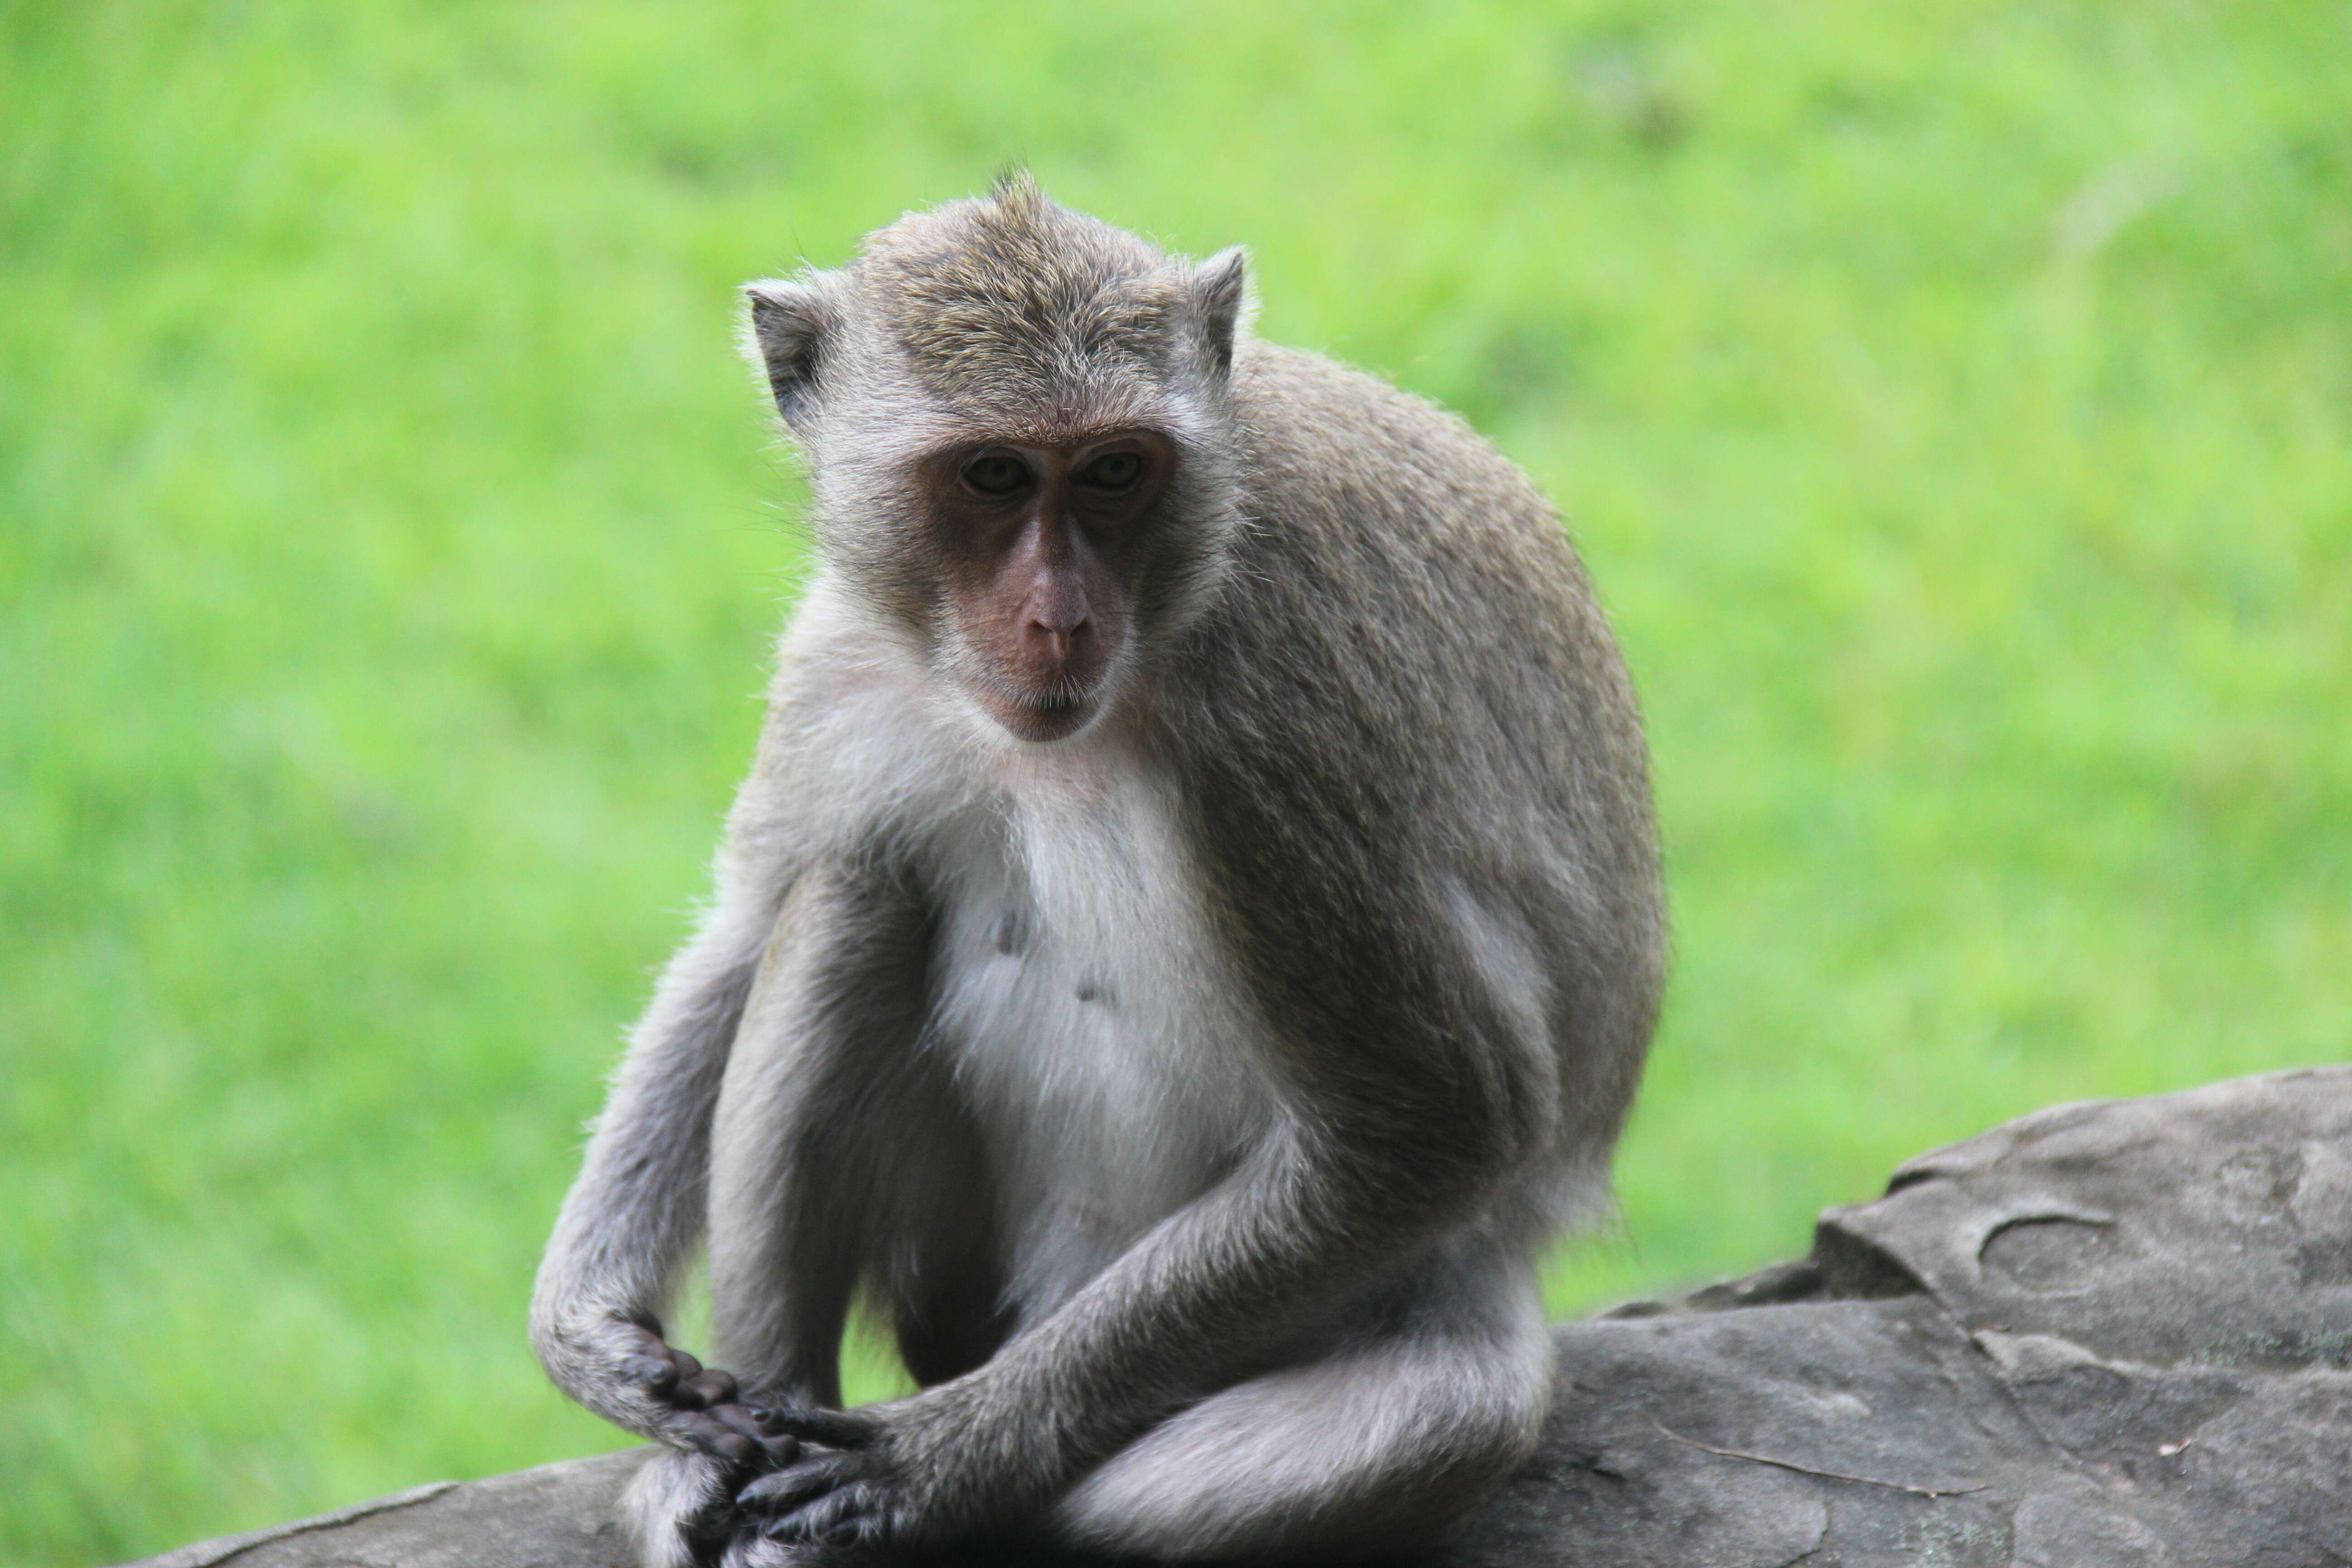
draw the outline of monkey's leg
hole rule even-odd
[[[1203,1399],[1146,1433],[1074,1487],[1051,1510],[1050,1531],[1067,1545],[1110,1554],[1172,1561],[1360,1552],[1386,1555],[1428,1544],[1487,1495],[1531,1453],[1550,1401],[1553,1354],[1538,1294],[1522,1268],[1515,1279],[1451,1277],[1434,1283],[1413,1312],[1372,1337],[1350,1335],[1333,1354],[1242,1382]]]
[[[920,1132],[908,1125],[916,1032],[920,1025],[927,931],[915,904],[889,880],[828,867],[810,872],[779,921],[724,1079],[714,1121],[709,1211],[713,1359],[740,1378],[747,1399],[806,1406],[839,1404],[837,1352],[850,1296],[866,1264],[885,1244],[897,1164],[920,1156]]]
[[[712,1359],[739,1383],[742,1405],[782,1404],[803,1409],[839,1404],[837,1356],[846,1308],[864,1263],[888,1228],[880,1160],[896,1157],[892,1139],[908,1133],[898,1110],[921,1001],[922,927],[910,903],[887,880],[822,866],[806,872],[776,921],[719,1085],[710,1137],[708,1229],[713,1316]],[[788,1437],[766,1439],[756,1455],[681,1451],[659,1457],[633,1485],[629,1510],[646,1563],[655,1568],[712,1561],[734,1531],[734,1490],[762,1468],[798,1458],[798,1443]]]

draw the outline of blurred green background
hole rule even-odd
[[[0,18],[0,1560],[33,1565],[109,1561],[443,1477],[473,1477],[620,1443],[543,1384],[521,1324],[530,1275],[622,1030],[700,892],[717,819],[752,742],[766,645],[803,563],[794,498],[730,335],[737,281],[845,256],[860,232],[1025,159],[1057,196],[1192,251],[1253,246],[1267,335],[1368,364],[1471,416],[1558,497],[1614,612],[1651,714],[1679,937],[1670,1014],[1622,1162],[1623,1233],[1561,1262],[1563,1312],[1798,1253],[1818,1206],[1871,1195],[1898,1159],[2057,1099],[2147,1092],[2347,1053],[2352,1016],[2352,11],[2340,4],[918,5],[16,2]]]

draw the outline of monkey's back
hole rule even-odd
[[[1555,511],[1518,469],[1460,420],[1379,380],[1308,353],[1249,342],[1236,358],[1234,386],[1243,455],[1244,519],[1228,579],[1187,649],[1203,694],[1188,735],[1207,780],[1199,805],[1207,848],[1271,896],[1234,910],[1265,997],[1306,999],[1301,1037],[1355,1039],[1360,1050],[1441,1051],[1444,1030],[1513,1034],[1512,1012],[1541,1011],[1559,1075],[1558,1150],[1579,1164],[1604,1158],[1629,1102],[1654,1023],[1663,970],[1663,919],[1646,753],[1630,682],[1615,643]],[[1497,996],[1460,998],[1447,943],[1467,944]],[[1268,733],[1265,714],[1283,714],[1285,733]]]

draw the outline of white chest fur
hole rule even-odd
[[[819,843],[887,836],[924,848],[928,883],[940,894],[936,1004],[922,1048],[941,1053],[982,1129],[1002,1210],[1012,1298],[1028,1319],[1053,1309],[1150,1228],[1210,1187],[1276,1114],[1260,1029],[1204,917],[1193,861],[1165,790],[1130,749],[1099,731],[1046,748],[1018,747],[908,652],[876,638],[827,579],[813,584],[786,647],[780,696],[803,718],[792,754],[810,784],[779,830]]]
[[[980,1120],[1005,1207],[1013,1293],[1027,1316],[1052,1309],[1149,1228],[1213,1184],[1271,1110],[1251,1021],[1237,1000],[1230,965],[1209,937],[1190,863],[1165,802],[1145,778],[1113,773],[1024,779],[1020,791],[962,815],[946,834],[939,1003],[929,1047],[951,1053],[954,1075]]]

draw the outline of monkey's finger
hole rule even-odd
[[[680,1414],[667,1429],[667,1433],[677,1445],[709,1454],[735,1465],[746,1464],[763,1454],[762,1447],[755,1438],[748,1436],[701,1413]]]
[[[690,1385],[700,1397],[706,1409],[735,1402],[738,1393],[736,1381],[730,1374],[717,1369],[704,1369],[681,1380],[680,1390]]]
[[[757,1479],[736,1494],[738,1506],[761,1513],[787,1514],[798,1510],[810,1501],[856,1479],[866,1464],[862,1457],[845,1454],[832,1454],[808,1458]]]
[[[622,1321],[619,1325],[627,1342],[620,1352],[620,1375],[643,1386],[657,1396],[666,1396],[677,1381],[678,1370],[673,1352],[658,1335],[637,1323]]]
[[[623,1360],[620,1370],[622,1377],[640,1385],[656,1398],[668,1398],[677,1384],[676,1367],[666,1356],[631,1355]]]
[[[769,1474],[792,1467],[805,1458],[816,1458],[819,1452],[807,1449],[798,1439],[788,1436],[762,1436],[755,1439],[759,1453],[757,1463],[737,1478],[738,1488],[748,1487]]]
[[[688,1410],[700,1410],[732,1399],[736,1384],[730,1375],[715,1369],[707,1369],[686,1352],[672,1352],[679,1365],[678,1374],[667,1397],[678,1407]]]
[[[835,1448],[856,1449],[870,1444],[880,1428],[875,1421],[841,1412],[803,1407],[765,1407],[755,1409],[752,1415],[765,1434],[788,1435]]]
[[[766,1436],[748,1408],[739,1403],[720,1402],[710,1405],[702,1414],[708,1418],[758,1442]]]
[[[884,1489],[870,1481],[858,1481],[816,1500],[781,1523],[789,1525],[799,1538],[845,1545],[873,1542],[885,1533],[881,1511],[885,1500]]]

